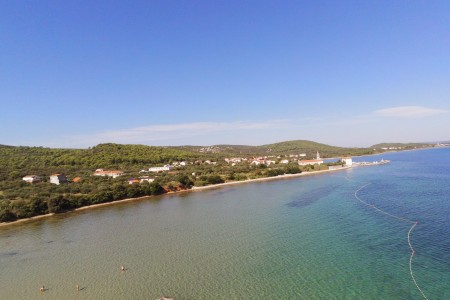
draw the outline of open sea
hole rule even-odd
[[[0,228],[0,299],[155,299],[164,296],[180,299],[450,299],[450,147],[435,149],[390,153],[379,156],[354,158],[358,161],[391,160],[387,165],[360,167],[325,174],[225,187],[198,192],[164,196],[65,214],[21,224]],[[43,293],[38,290],[43,285],[48,289]],[[127,271],[119,271],[122,264]],[[81,291],[75,290],[78,283]]]

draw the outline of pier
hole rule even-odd
[[[390,160],[386,160],[382,159],[380,161],[368,162],[353,162],[353,166],[369,166],[378,165],[382,165],[390,163]]]

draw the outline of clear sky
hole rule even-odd
[[[83,148],[106,142],[158,145],[186,145],[239,144],[258,145],[287,140],[306,139],[338,146],[368,146],[381,142],[420,142],[450,140],[450,1],[186,1],[6,1],[0,1],[0,144]]]

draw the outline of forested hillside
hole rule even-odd
[[[294,141],[288,141],[277,143],[258,146],[238,145],[226,145],[204,146],[187,146],[175,147],[183,150],[204,153],[213,153],[223,155],[233,155],[237,156],[241,155],[252,156],[279,155],[299,154],[306,153],[308,158],[314,158],[318,150],[322,157],[333,157],[349,155],[362,155],[373,154],[374,150],[371,148],[353,148],[337,147],[310,141],[304,140],[296,140]]]
[[[0,180],[10,180],[19,179],[28,174],[41,175],[55,173],[74,173],[79,174],[87,172],[90,173],[97,168],[129,170],[139,170],[150,165],[166,163],[179,160],[197,159],[203,157],[204,154],[185,151],[169,147],[157,147],[138,145],[101,144],[89,149],[60,149],[37,147],[22,147],[0,146]]]

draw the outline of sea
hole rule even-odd
[[[388,153],[376,156],[356,157],[355,161],[391,160],[390,164],[355,168],[323,174],[222,187],[202,191],[162,196],[74,212],[0,228],[0,299],[157,299],[164,296],[177,300],[186,299],[450,299],[450,147]],[[46,292],[39,291],[43,285]]]

